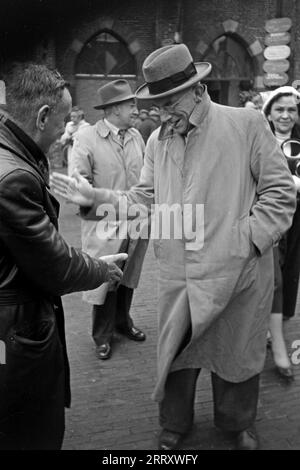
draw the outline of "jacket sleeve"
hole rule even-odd
[[[154,201],[154,163],[155,147],[157,144],[157,138],[152,134],[147,143],[145,151],[144,163],[141,172],[139,182],[128,191],[118,191],[102,188],[94,188],[95,194],[95,202],[93,206],[89,208],[82,208],[80,210],[82,218],[87,219],[98,219],[97,214],[97,208],[102,204],[112,204],[116,211],[116,213],[121,219],[126,218],[130,218],[130,214],[120,214],[118,210],[120,205],[120,201],[126,196],[128,209],[134,205],[139,205],[143,207],[142,213],[145,217],[151,210],[151,206]]]
[[[262,117],[258,116],[257,120],[254,127],[254,139],[252,132],[251,165],[251,169],[253,176],[257,183],[257,199],[252,209],[252,213],[250,217],[250,224],[252,240],[261,254],[271,246],[277,243],[282,236],[289,228],[292,222],[294,213],[296,206],[296,188],[285,158],[275,138]]]
[[[11,172],[2,179],[0,187],[0,238],[19,270],[33,283],[44,291],[54,295],[61,295],[72,292],[93,289],[105,282],[108,268],[106,263],[92,258],[68,245],[52,223],[44,208],[44,195],[42,186],[38,179],[30,172],[18,169]],[[52,213],[55,219],[56,214]]]

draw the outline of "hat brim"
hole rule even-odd
[[[136,98],[135,94],[133,94],[128,96],[127,96],[122,99],[119,98],[115,100],[112,100],[102,105],[98,105],[92,107],[95,109],[103,109],[111,105],[113,105]]]
[[[151,94],[149,91],[148,84],[146,83],[141,86],[136,90],[135,95],[137,99],[149,100],[153,100],[162,98],[173,94],[188,88],[194,84],[198,82],[210,73],[212,67],[210,63],[206,62],[194,63],[198,74],[192,76],[191,78],[184,83],[176,87],[162,93],[156,94]]]

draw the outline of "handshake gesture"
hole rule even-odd
[[[73,176],[69,176],[55,172],[54,171],[50,177],[50,183],[55,193],[61,196],[68,201],[79,205],[85,207],[89,207],[93,205],[94,201],[94,189],[86,179],[75,169],[72,175]]]
[[[129,256],[125,253],[120,253],[113,255],[108,255],[98,258],[102,261],[106,262],[108,266],[108,272],[106,277],[105,282],[109,282],[109,284],[112,284],[117,283],[122,279],[123,273],[121,269],[117,266],[117,263],[124,262],[128,257]]]

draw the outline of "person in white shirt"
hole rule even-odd
[[[72,174],[72,170],[71,157],[73,144],[75,135],[78,130],[82,128],[90,125],[85,119],[83,110],[76,106],[72,108],[70,115],[70,121],[66,124],[65,131],[60,140],[60,141],[64,148],[67,154],[67,158],[68,174],[70,175]]]

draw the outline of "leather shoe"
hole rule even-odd
[[[284,378],[285,380],[290,381],[294,379],[294,375],[293,372],[292,367],[288,367],[286,368],[278,366],[276,366],[276,369],[280,376]]]
[[[257,450],[259,446],[258,439],[256,432],[252,429],[246,429],[245,431],[239,432],[236,438],[236,449],[239,450]]]
[[[104,360],[109,359],[111,355],[111,345],[108,343],[103,343],[103,344],[96,347],[96,355],[99,359]]]
[[[134,341],[145,341],[146,337],[146,335],[140,330],[133,326],[127,329],[120,329],[120,332],[124,335],[130,339]]]
[[[161,450],[171,450],[178,449],[178,447],[182,440],[184,436],[185,435],[176,432],[170,431],[166,429],[163,429],[159,437],[158,445],[158,449]]]

